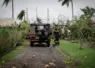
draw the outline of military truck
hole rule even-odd
[[[49,47],[50,45],[50,35],[51,33],[50,28],[50,24],[30,24],[31,28],[30,29],[29,37],[30,43],[31,46],[35,46],[36,44],[41,46],[41,45],[45,44],[44,45]]]

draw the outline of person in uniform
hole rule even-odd
[[[54,33],[54,40],[55,44],[57,44],[58,46],[59,42],[59,32],[58,28],[55,28]]]

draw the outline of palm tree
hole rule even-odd
[[[23,10],[18,14],[17,18],[20,20],[22,20],[24,18],[25,21],[25,10]]]
[[[40,25],[42,22],[42,20],[38,17],[37,16],[37,21]]]
[[[95,10],[95,9],[87,6],[88,7],[86,7],[80,10],[84,13],[82,16],[87,16],[85,17],[92,18],[94,16]]]
[[[8,5],[10,1],[12,1],[12,18],[14,18],[14,0],[5,0],[4,1],[2,6],[5,5],[7,6]]]
[[[74,9],[73,4],[73,0],[59,0],[59,2],[62,1],[62,6],[64,6],[66,4],[68,7],[70,2],[71,2],[72,14],[72,20],[74,17]]]

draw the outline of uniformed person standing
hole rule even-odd
[[[54,40],[55,44],[57,44],[58,46],[59,42],[59,31],[57,27],[56,27],[54,31]]]

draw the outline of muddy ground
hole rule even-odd
[[[33,47],[27,46],[27,47],[23,49],[20,53],[20,54],[15,57],[13,58],[15,59],[13,59],[5,64],[5,65],[0,68],[66,68],[65,64],[63,63],[63,59],[60,55],[56,50],[54,47]]]

